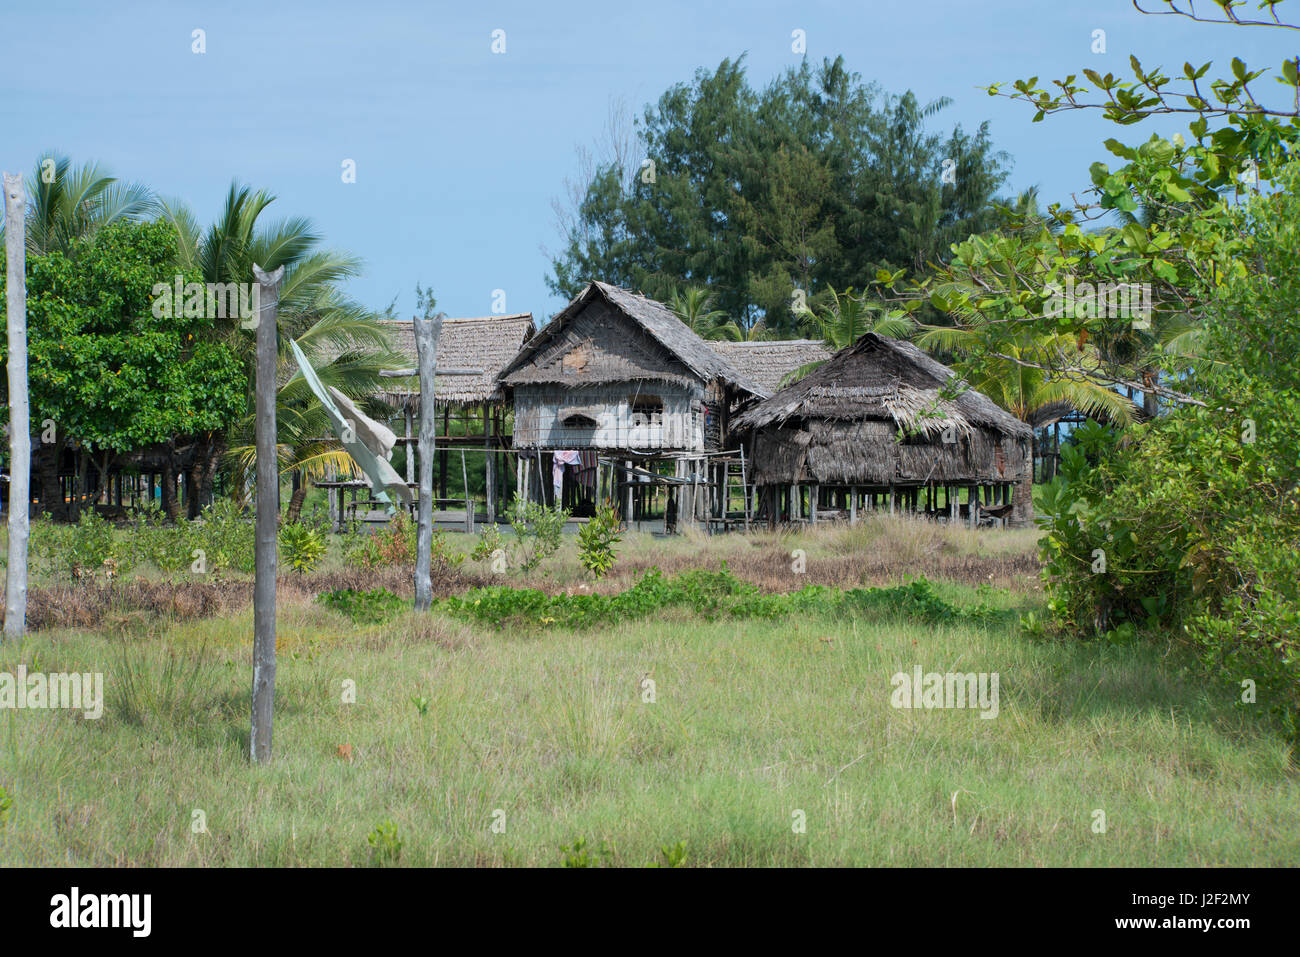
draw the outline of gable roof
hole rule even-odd
[[[908,429],[918,429],[925,435],[937,434],[953,424],[964,433],[977,426],[1024,438],[1031,436],[1031,428],[997,406],[990,399],[969,386],[953,399],[940,397],[940,390],[956,374],[908,342],[867,333],[807,376],[744,411],[733,420],[733,429],[746,430],[781,424],[794,420],[841,420],[886,419]]]
[[[548,345],[556,343],[574,319],[592,302],[603,301],[635,324],[701,382],[710,382],[716,379],[760,397],[770,394],[762,386],[735,368],[730,361],[715,351],[663,304],[639,294],[602,282],[591,282],[527,344],[501,372],[498,379],[507,386],[526,380],[523,371]],[[584,381],[579,376],[574,383]]]
[[[777,392],[786,376],[805,365],[829,359],[832,353],[821,340],[773,340],[745,341],[707,340],[708,346],[729,362],[741,373],[764,388],[769,394]]]
[[[498,378],[499,373],[534,335],[535,329],[531,313],[444,319],[438,345],[438,365],[449,368],[470,368],[483,370],[474,376],[443,376],[436,379],[436,398],[439,403],[468,404],[500,401],[503,397]],[[418,366],[412,320],[392,320],[384,323],[389,329],[394,351],[409,357],[412,366]],[[385,401],[396,406],[418,408],[420,394],[418,389],[393,389],[382,394]]]

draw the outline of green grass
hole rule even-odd
[[[1255,714],[1233,706],[1234,690],[1183,679],[1165,648],[1031,642],[1005,621],[920,624],[904,620],[818,611],[772,620],[704,620],[685,608],[666,608],[649,619],[581,630],[480,625],[406,612],[384,624],[360,625],[320,604],[300,602],[281,607],[274,763],[262,768],[247,763],[252,613],[182,623],[128,618],[103,631],[42,633],[0,650],[0,669],[104,671],[106,714],[96,722],[65,712],[0,711],[0,783],[13,805],[0,830],[0,864],[195,866],[254,865],[561,865],[565,860],[636,866],[663,862],[685,841],[685,865],[1293,865],[1300,850],[1300,785],[1283,743]],[[919,664],[927,671],[999,672],[1000,716],[988,721],[975,712],[892,709],[890,676]],[[973,605],[973,588],[942,584],[944,599]],[[1037,598],[1001,592],[1000,603],[1028,608]],[[341,703],[344,681],[355,682],[356,704]],[[191,833],[196,809],[205,814],[207,833]],[[656,701],[642,701],[646,674],[655,682]],[[1096,809],[1106,812],[1106,833],[1092,830]],[[491,831],[497,810],[504,811],[505,833]],[[806,833],[793,831],[794,812],[804,812]]]

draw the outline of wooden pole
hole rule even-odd
[[[21,174],[3,173],[7,256],[8,385],[10,402],[10,475],[5,612],[3,629],[6,636],[16,638],[24,635],[27,600],[29,529],[30,431],[28,396],[25,267],[25,211],[26,197]]]
[[[461,452],[463,487],[466,513],[465,522],[465,532],[472,535],[474,527],[474,505],[468,485],[466,461],[465,452],[463,448]]]
[[[277,391],[277,313],[279,288],[284,272],[283,265],[269,275],[255,264],[253,270],[260,287],[259,310],[256,331],[256,502],[253,677],[250,751],[252,762],[268,762],[272,755],[273,708],[276,667],[276,585],[278,510],[278,477],[276,409]]]
[[[485,402],[483,406],[485,463],[485,498],[487,522],[492,523],[496,521],[496,458],[492,445],[492,418],[489,405]]]
[[[416,451],[411,441],[413,433],[413,414],[410,408],[409,399],[404,409],[404,419],[406,443],[403,448],[405,453],[405,475],[408,485],[415,482],[415,465]]]
[[[433,469],[436,446],[436,411],[434,407],[437,348],[443,321],[440,314],[428,319],[413,318],[421,396],[421,411],[418,443],[419,485],[418,508],[417,551],[415,575],[415,610],[429,611],[432,601],[431,564],[433,509]],[[445,476],[445,452],[443,466]]]

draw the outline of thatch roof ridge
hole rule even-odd
[[[499,373],[499,379],[504,380],[526,363],[557,335],[569,318],[575,315],[598,294],[612,306],[635,322],[655,341],[674,356],[693,374],[704,382],[720,379],[760,397],[768,396],[771,392],[748,377],[715,351],[664,305],[643,295],[601,281],[592,281],[528,343]]]
[[[532,314],[524,313],[471,317],[444,317],[438,345],[439,366],[482,369],[479,375],[439,377],[436,381],[437,401],[455,404],[472,404],[501,401],[503,396],[497,376],[536,332]],[[412,366],[417,364],[412,320],[386,320],[384,324],[389,326],[395,351],[410,358]],[[382,394],[384,400],[395,406],[418,406],[419,390],[395,388]]]
[[[770,394],[780,390],[783,379],[792,372],[812,363],[828,360],[832,353],[822,340],[806,339],[754,340],[750,341],[708,340],[707,344],[733,365],[741,373],[765,388]]]
[[[810,374],[746,410],[733,420],[733,427],[740,431],[800,419],[846,420],[886,417],[929,433],[953,423],[963,432],[973,426],[992,428],[1004,434],[1029,437],[1031,429],[971,387],[950,401],[940,397],[939,392],[956,374],[909,342],[867,333]],[[928,409],[939,416],[920,414]]]

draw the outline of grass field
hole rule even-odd
[[[100,671],[107,685],[104,716],[94,721],[68,711],[0,711],[0,783],[12,804],[0,829],[0,864],[178,865],[732,865],[1294,865],[1300,852],[1300,781],[1279,736],[1226,688],[1182,676],[1177,648],[1033,640],[1020,633],[1013,616],[924,624],[896,614],[807,613],[769,620],[710,619],[679,608],[602,629],[472,625],[443,616],[405,612],[384,624],[360,625],[312,600],[304,588],[286,593],[280,609],[274,763],[254,768],[247,761],[252,622],[250,609],[233,604],[215,618],[107,613],[98,628],[43,631],[0,650],[0,671]],[[1038,588],[1020,569],[1032,558],[1033,533],[953,532],[883,521],[830,534],[625,542],[619,575],[601,591],[624,589],[641,567],[728,567],[772,590],[799,588],[806,579],[843,588],[888,582],[928,569],[948,603],[972,607],[981,580],[996,585],[994,604],[1017,612],[1040,607]],[[999,712],[892,708],[892,674],[926,672],[996,672],[1000,677]],[[572,592],[582,581],[569,544],[529,583]],[[785,583],[788,552],[804,549],[807,571]],[[355,685],[355,703],[343,703],[346,681]]]

